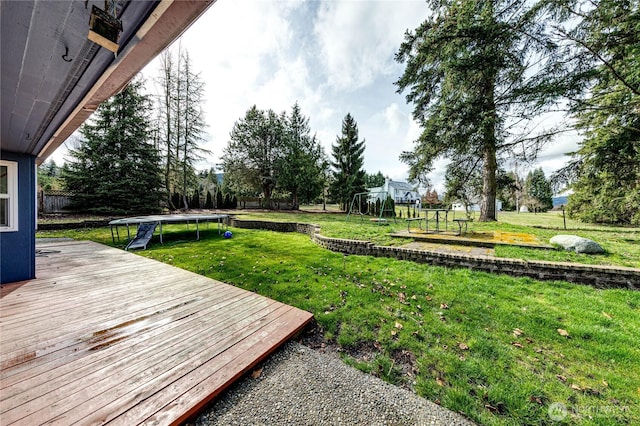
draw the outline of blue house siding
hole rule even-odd
[[[18,170],[18,232],[0,232],[0,284],[35,278],[35,255],[36,205],[35,196],[36,180],[35,157],[31,156],[0,151],[0,159],[17,162]]]

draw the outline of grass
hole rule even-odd
[[[503,231],[522,234],[530,234],[544,243],[548,243],[551,237],[560,234],[574,234],[596,241],[606,250],[605,254],[596,256],[558,250],[543,250],[504,246],[496,247],[496,256],[500,257],[590,264],[640,267],[640,228],[594,226],[573,221],[567,221],[568,229],[564,231],[561,213],[554,212],[534,214],[532,213],[522,214],[503,212],[498,215],[498,222],[481,223],[476,221],[469,225],[469,231],[482,232]],[[367,218],[352,217],[348,222],[345,214],[279,213],[269,213],[258,212],[237,215],[238,218],[315,223],[321,226],[323,235],[333,237],[365,240],[384,245],[405,245],[409,240],[389,237],[390,232],[406,230],[407,226],[405,220],[390,221],[388,225],[371,224]],[[449,223],[449,229],[457,229],[455,224]],[[528,223],[540,224],[536,227],[528,226]],[[406,216],[406,208],[403,214]]]
[[[341,255],[319,248],[305,235],[241,229],[233,229],[233,239],[223,239],[214,231],[202,232],[202,241],[194,242],[193,230],[186,233],[183,226],[171,226],[164,245],[154,244],[139,254],[253,291],[311,312],[327,338],[340,347],[346,362],[395,384],[411,388],[417,393],[482,424],[493,425],[583,424],[588,425],[639,424],[640,389],[640,293],[626,290],[599,290],[586,286],[494,275],[459,269],[449,269],[380,258]],[[276,216],[270,214],[271,219],[312,221],[321,225],[325,234],[352,233],[360,239],[383,239],[390,227],[344,222],[344,217]],[[109,229],[99,229],[41,233],[47,236],[70,236],[112,244]],[[564,403],[569,409],[568,417],[560,422],[552,422],[547,411],[552,403]],[[358,230],[369,232],[366,238],[359,236]],[[568,331],[568,336],[561,335],[558,329]]]

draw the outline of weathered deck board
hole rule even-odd
[[[90,242],[70,242],[39,246],[44,256],[37,259],[37,279],[2,287],[0,306],[0,422],[3,426],[11,424],[86,424],[107,423],[128,425],[141,423],[176,424],[194,414],[226,387],[300,330],[311,318],[311,314],[235,287],[129,253]]]

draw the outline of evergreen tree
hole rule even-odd
[[[529,173],[525,181],[525,185],[528,201],[528,207],[530,211],[547,211],[553,207],[551,183],[547,179],[542,169],[538,168]]]
[[[571,0],[567,1],[547,0],[559,21],[556,28],[566,45],[565,59],[568,69],[564,80],[568,82],[567,91],[571,100],[571,111],[577,119],[576,127],[584,137],[577,152],[572,154],[571,162],[552,177],[555,184],[570,183],[573,194],[569,197],[568,208],[570,217],[589,222],[633,224],[640,224],[640,112],[640,12],[638,0]]]
[[[365,184],[367,188],[371,188],[380,187],[384,185],[385,183],[385,177],[380,170],[377,173],[373,174],[368,174],[367,172],[365,179],[366,180]]]
[[[285,120],[283,154],[277,166],[277,186],[280,191],[291,193],[292,209],[298,209],[300,202],[310,202],[318,197],[322,193],[323,185],[322,172],[325,156],[324,152],[316,138],[311,132],[309,125],[309,119],[302,115],[300,108],[297,102],[293,105],[291,113]]]
[[[213,209],[214,207],[213,203],[213,199],[210,191],[207,191],[206,194],[206,198],[204,208],[207,209]]]
[[[433,13],[413,32],[407,32],[395,60],[407,65],[397,84],[399,93],[408,89],[407,101],[414,104],[413,116],[423,129],[412,152],[403,152],[400,159],[410,166],[410,180],[416,179],[432,168],[434,160],[441,157],[451,158],[454,165],[447,170],[459,174],[452,179],[457,186],[466,185],[465,177],[470,179],[480,173],[482,181],[481,221],[495,221],[496,173],[501,156],[531,160],[543,144],[550,139],[555,131],[546,131],[536,134],[526,130],[527,120],[547,111],[562,92],[562,87],[549,85],[547,79],[559,72],[553,68],[555,47],[546,32],[545,17],[536,3],[525,0],[427,0]]]
[[[285,136],[285,115],[278,115],[272,110],[264,111],[260,110],[254,105],[246,112],[245,117],[235,123],[230,135],[230,140],[225,150],[222,158],[225,177],[225,183],[235,194],[255,196],[261,193],[265,199],[267,207],[271,207],[271,198],[277,184],[279,167],[284,156]]]
[[[334,201],[338,202],[343,210],[347,210],[348,207],[355,194],[365,191],[365,172],[363,169],[363,156],[365,148],[365,140],[359,141],[358,130],[357,123],[349,112],[342,121],[342,135],[337,137],[336,142],[332,147],[333,161],[330,162],[333,169],[333,179],[329,187],[329,192]]]
[[[126,214],[158,212],[162,193],[160,158],[150,139],[150,121],[149,116],[151,105],[149,98],[141,93],[142,85],[141,81],[134,81],[128,85],[119,93],[99,106],[90,122],[80,128],[83,139],[78,147],[69,151],[70,159],[66,165],[63,177],[66,189],[74,191],[73,204],[76,209],[89,212],[108,214]]]

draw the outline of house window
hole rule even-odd
[[[18,231],[18,182],[18,170],[16,162],[0,160],[0,232],[5,232]]]

